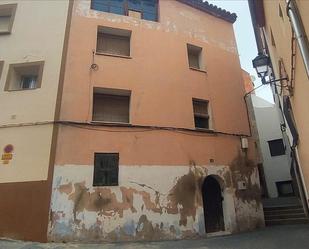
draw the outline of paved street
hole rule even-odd
[[[0,248],[3,249],[121,249],[162,249],[173,248],[180,249],[184,248],[201,249],[278,249],[305,249],[309,248],[309,225],[295,225],[291,226],[282,226],[272,227],[249,233],[245,233],[231,236],[219,237],[196,240],[174,241],[143,243],[129,243],[123,244],[119,243],[113,244],[83,244],[51,244],[29,243],[18,242],[16,241],[0,240]]]

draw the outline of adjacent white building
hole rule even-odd
[[[292,180],[290,170],[289,148],[285,144],[280,127],[280,114],[274,104],[271,103],[255,95],[251,95],[253,104],[257,128],[259,136],[259,140],[263,162],[264,173],[268,196],[270,198],[290,196],[294,195]]]

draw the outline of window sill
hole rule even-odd
[[[210,133],[214,133],[216,131],[212,129],[203,128],[195,127],[196,132],[197,131]]]
[[[7,35],[11,34],[11,31],[0,31],[0,35]]]
[[[100,121],[92,120],[91,123],[94,124],[99,124],[97,125],[101,124],[105,126],[117,126],[126,127],[130,127],[133,125],[129,123],[118,122],[114,122]]]
[[[188,68],[191,69],[191,70],[201,72],[207,74],[207,71],[201,69],[190,67]]]
[[[27,91],[35,90],[39,89],[38,86],[37,88],[33,88],[19,89],[7,89],[4,91],[8,92],[12,92]]]
[[[121,55],[113,54],[106,53],[100,52],[96,52],[96,55],[100,55],[104,56],[115,57],[127,59],[132,59],[132,57],[130,56]]]

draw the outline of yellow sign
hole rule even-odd
[[[6,153],[2,154],[2,159],[3,161],[7,161],[12,159],[13,155],[12,153]]]

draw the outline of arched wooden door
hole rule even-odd
[[[223,200],[221,187],[218,181],[212,176],[208,176],[204,181],[202,188],[203,201],[204,211],[205,223],[206,233],[210,233],[214,232],[223,231],[225,230],[224,223],[223,209],[222,202]]]

